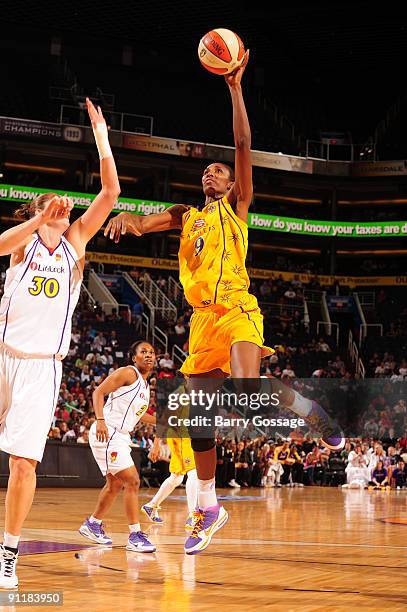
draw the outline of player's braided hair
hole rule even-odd
[[[35,214],[37,210],[42,210],[45,206],[47,202],[55,197],[58,197],[56,193],[48,192],[50,193],[45,193],[38,196],[29,202],[23,202],[19,208],[15,210],[14,215],[16,218],[23,221],[32,218]]]

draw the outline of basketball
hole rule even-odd
[[[230,73],[240,66],[243,60],[245,51],[244,46],[240,38],[237,34],[230,30],[222,28],[218,28],[210,31],[204,35],[199,44],[198,49],[198,56],[203,67],[211,73],[223,75]]]

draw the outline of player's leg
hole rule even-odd
[[[192,530],[194,525],[194,520],[195,513],[198,508],[198,482],[196,469],[192,469],[187,472],[186,492],[189,515],[185,525],[185,530]]]
[[[153,552],[157,549],[147,538],[145,534],[141,531],[141,527],[139,521],[139,492],[140,480],[137,468],[133,465],[117,473],[116,476],[121,482],[124,488],[124,506],[127,518],[130,533],[126,549],[145,553],[148,552]]]
[[[55,409],[57,392],[59,388],[62,374],[62,363],[49,359],[20,359],[2,349],[0,357],[0,394],[7,398],[6,409],[3,413],[0,431],[0,448],[9,454],[9,468],[10,472],[5,503],[5,530],[3,544],[0,548],[0,587],[11,588],[18,585],[18,579],[15,572],[18,558],[18,546],[22,527],[32,505],[36,486],[36,465],[42,459],[49,429]]]
[[[192,469],[187,472],[186,492],[188,508],[190,514],[192,514],[196,509],[198,505],[198,490],[197,473],[196,469]]]
[[[5,528],[3,540],[0,577],[0,587],[5,588],[12,588],[18,585],[18,579],[16,575],[16,566],[18,555],[18,548],[22,527],[27,516],[31,508],[36,488],[36,474],[35,472],[37,461],[12,455],[9,459],[9,468],[10,472],[7,489],[5,504]]]
[[[191,445],[193,450],[197,476],[198,504],[199,509],[195,516],[194,528],[190,536],[186,541],[184,549],[187,554],[195,554],[204,550],[209,544],[214,533],[224,525],[228,518],[228,514],[224,508],[218,504],[215,486],[215,476],[217,463],[215,437],[205,438],[198,438],[190,427],[191,439]],[[225,375],[223,371],[217,368],[203,374],[189,375],[188,380],[188,391],[194,390],[198,391],[204,388],[206,392],[216,392],[220,387]],[[202,379],[207,379],[203,385]]]
[[[150,502],[142,506],[141,510],[148,517],[151,522],[159,524],[159,523],[163,523],[163,519],[158,515],[158,511],[160,508],[162,503],[174,490],[178,486],[182,484],[183,478],[182,474],[171,473],[169,477],[162,483],[159,489]]]
[[[106,476],[106,484],[100,492],[93,514],[84,521],[79,530],[80,533],[84,536],[99,544],[105,545],[107,546],[112,544],[112,539],[105,533],[102,522],[123,487],[122,482],[112,474],[108,473]]]
[[[279,380],[274,378],[269,380],[270,388],[270,394],[274,393],[278,393],[280,404],[289,409],[302,418],[315,429],[319,430],[322,435],[321,440],[324,445],[332,450],[340,450],[344,445],[344,439],[343,434],[338,426],[315,400],[311,400],[304,397],[296,391],[287,386]],[[253,343],[245,341],[239,341],[232,344],[231,355],[231,369],[232,377],[241,379],[258,378],[260,370],[261,348]]]

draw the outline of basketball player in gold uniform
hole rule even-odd
[[[123,212],[109,222],[104,233],[117,242],[122,234],[131,233],[136,235],[181,228],[179,256],[180,278],[188,302],[194,309],[190,324],[189,354],[180,370],[191,382],[195,378],[223,378],[230,375],[234,378],[258,378],[261,358],[274,352],[263,344],[263,318],[255,297],[249,293],[249,279],[245,265],[248,243],[248,212],[253,196],[251,150],[251,132],[242,92],[241,82],[249,57],[247,50],[242,65],[232,73],[224,76],[232,100],[235,153],[235,172],[224,163],[212,163],[203,171],[202,182],[205,201],[202,207],[175,205],[164,212],[142,217]],[[207,547],[213,534],[225,523],[228,517],[226,510],[218,505],[215,488],[216,452],[214,439],[191,439],[198,477],[198,514],[192,534],[185,543],[185,553],[197,554]],[[280,397],[285,405],[301,416],[307,416],[311,411],[311,402],[287,387]]]

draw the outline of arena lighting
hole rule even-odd
[[[407,255],[407,249],[389,250],[391,249],[378,249],[376,250],[338,250],[336,253],[339,255],[392,255],[396,254],[401,255]]]
[[[21,169],[31,171],[43,172],[53,174],[65,174],[66,170],[62,168],[34,165],[23,164],[10,162],[5,162],[5,167],[12,169]]]
[[[139,181],[139,177],[130,176],[124,175],[118,175],[119,180],[126,182],[136,183]],[[100,178],[100,173],[96,172],[92,172],[91,174],[91,178]]]
[[[368,205],[395,204],[407,204],[407,198],[398,198],[396,199],[389,199],[367,200],[338,200],[338,205],[353,205],[357,204]]]

